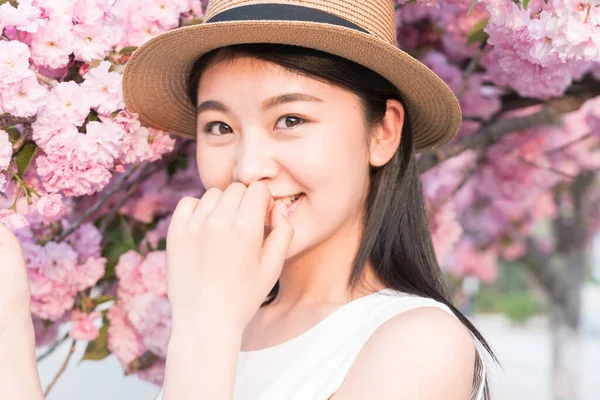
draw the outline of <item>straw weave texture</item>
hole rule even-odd
[[[210,2],[206,12],[205,19],[209,20],[218,13],[237,7],[263,3],[276,4],[288,4],[318,9],[336,15],[353,23],[363,28],[375,36],[386,41],[391,44],[396,45],[396,39],[395,11],[391,0],[338,0],[334,1],[328,0],[275,0],[271,1],[259,0],[215,0]]]

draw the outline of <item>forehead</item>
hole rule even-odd
[[[301,74],[270,62],[251,57],[238,57],[232,60],[220,61],[208,67],[201,77],[198,90],[198,99],[205,100],[217,96],[223,99],[240,98],[241,95],[246,99],[261,99],[285,93],[300,92],[310,93],[319,97],[325,101],[357,102],[358,98],[355,94],[343,88],[321,80]]]

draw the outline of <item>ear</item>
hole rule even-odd
[[[371,134],[370,145],[370,164],[375,167],[380,167],[386,164],[393,156],[398,149],[400,142],[405,116],[405,111],[403,105],[397,100],[388,98],[386,106],[386,114],[384,118]]]

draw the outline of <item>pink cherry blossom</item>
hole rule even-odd
[[[101,190],[108,184],[111,175],[107,168],[103,166],[94,164],[83,155],[75,151],[67,153],[71,157],[70,159],[65,155],[43,155],[36,159],[37,171],[42,181],[44,188],[51,193],[56,193],[61,191],[67,196],[80,196],[92,194]]]
[[[8,41],[0,40],[0,87],[21,81],[33,73],[29,69],[29,64],[30,52],[29,47],[25,44],[15,40]]]
[[[69,61],[69,56],[73,51],[73,43],[74,39],[72,31],[72,25],[56,20],[50,20],[43,26],[41,26],[31,42],[31,58],[36,64],[46,66],[52,68],[58,68],[66,66]]]
[[[17,8],[13,7],[8,1],[0,6],[0,26],[10,26],[14,27],[20,31],[30,32],[34,33],[38,31],[39,26],[41,22],[39,18],[41,13],[37,7],[33,6],[31,0],[19,0]]]
[[[95,325],[94,321],[103,316],[100,311],[94,311],[88,314],[75,309],[71,315],[71,320],[72,324],[69,333],[70,337],[75,340],[79,340],[92,341],[99,335],[99,327]]]
[[[497,262],[498,254],[495,248],[482,249],[478,248],[472,240],[467,239],[460,242],[458,250],[450,268],[451,271],[461,276],[472,274],[480,278],[482,282],[489,283],[496,279],[497,271]]]
[[[75,274],[70,277],[69,282],[74,293],[75,292],[85,290],[95,285],[98,281],[98,280],[104,276],[107,259],[103,257],[93,257],[83,258],[79,256],[79,262],[75,270]]]
[[[89,113],[91,107],[89,97],[83,88],[73,81],[60,83],[52,89],[46,105],[44,109],[41,113],[43,118],[46,113],[56,120],[61,120],[61,123],[69,122],[77,126],[82,125]]]
[[[30,117],[36,115],[40,109],[45,105],[48,94],[48,90],[42,86],[32,72],[28,70],[26,77],[3,88],[0,94],[0,108],[4,113],[8,113],[15,116],[24,117]]]
[[[118,124],[107,122],[103,123],[95,121],[91,121],[86,125],[86,135],[77,135],[77,143],[73,150],[78,153],[82,160],[89,160],[90,163],[108,168],[112,168],[114,161],[120,154],[119,143],[124,132]]]
[[[165,251],[155,251],[147,254],[140,267],[140,272],[142,281],[147,290],[152,293],[159,296],[166,296],[167,292],[167,281],[166,283],[167,275],[167,259]]]
[[[102,60],[108,56],[112,48],[120,39],[122,32],[118,25],[107,26],[103,23],[88,25],[78,24],[72,27],[73,38],[73,50],[76,60],[84,61],[88,62],[94,60]]]
[[[100,1],[94,0],[76,0],[72,10],[72,18],[73,22],[86,26],[90,26],[97,23],[100,23],[104,16],[107,10],[106,7],[101,7],[109,2],[105,0]]]
[[[100,115],[109,115],[115,111],[124,108],[123,97],[121,88],[122,80],[122,75],[116,72],[108,72],[111,65],[109,61],[103,61],[95,68],[89,70],[85,75],[85,80],[82,86],[88,94],[91,101],[91,107],[95,109]]]
[[[4,173],[0,173],[0,193],[5,191],[7,186],[8,182]]]
[[[435,214],[430,219],[430,227],[432,234],[432,239],[437,258],[441,263],[451,254],[452,254],[463,233],[463,230],[458,220],[452,204],[451,202],[448,202],[435,211]]]
[[[140,270],[143,258],[140,254],[132,250],[131,250],[120,256],[118,264],[115,267],[116,274],[119,279],[119,297],[125,302],[147,291],[145,284],[142,279],[142,275]]]
[[[100,231],[92,224],[86,223],[81,225],[78,229],[66,238],[66,240],[75,250],[78,254],[81,262],[91,257],[99,257],[101,253],[101,244],[102,236]],[[65,224],[64,229],[68,228],[70,225]]]
[[[43,216],[45,223],[49,223],[54,221],[60,218],[65,214],[66,208],[62,200],[62,196],[59,194],[48,194],[48,195],[41,197],[36,203],[37,210],[41,216]]]
[[[144,241],[142,245],[145,250],[149,251],[158,247],[160,240],[164,239],[166,240],[168,230],[171,220],[171,215],[163,218],[157,223],[156,228],[146,233]]]
[[[6,170],[8,167],[12,157],[13,149],[12,144],[9,140],[8,133],[5,131],[0,129],[0,170]]]
[[[435,51],[431,51],[420,58],[420,61],[434,71],[455,93],[458,92],[462,82],[462,74],[459,68],[449,63],[446,56],[442,53]]]
[[[108,330],[108,347],[111,353],[115,354],[126,370],[128,365],[147,350],[139,335],[129,321],[125,310],[118,304],[111,307],[108,311],[107,316],[110,322]]]
[[[4,209],[0,209],[0,222],[4,223],[8,228],[14,231],[17,231],[24,228],[28,228],[30,225],[26,218],[23,215],[19,214],[12,210]]]
[[[146,293],[133,298],[126,306],[128,313],[128,319],[139,333],[146,347],[154,353],[162,358],[166,358],[166,351],[171,329],[171,313],[168,301],[165,296],[157,296],[151,293]]]

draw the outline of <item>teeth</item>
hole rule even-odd
[[[288,207],[290,206],[296,201],[300,198],[301,194],[295,194],[297,195],[287,197],[280,200],[282,202]]]

